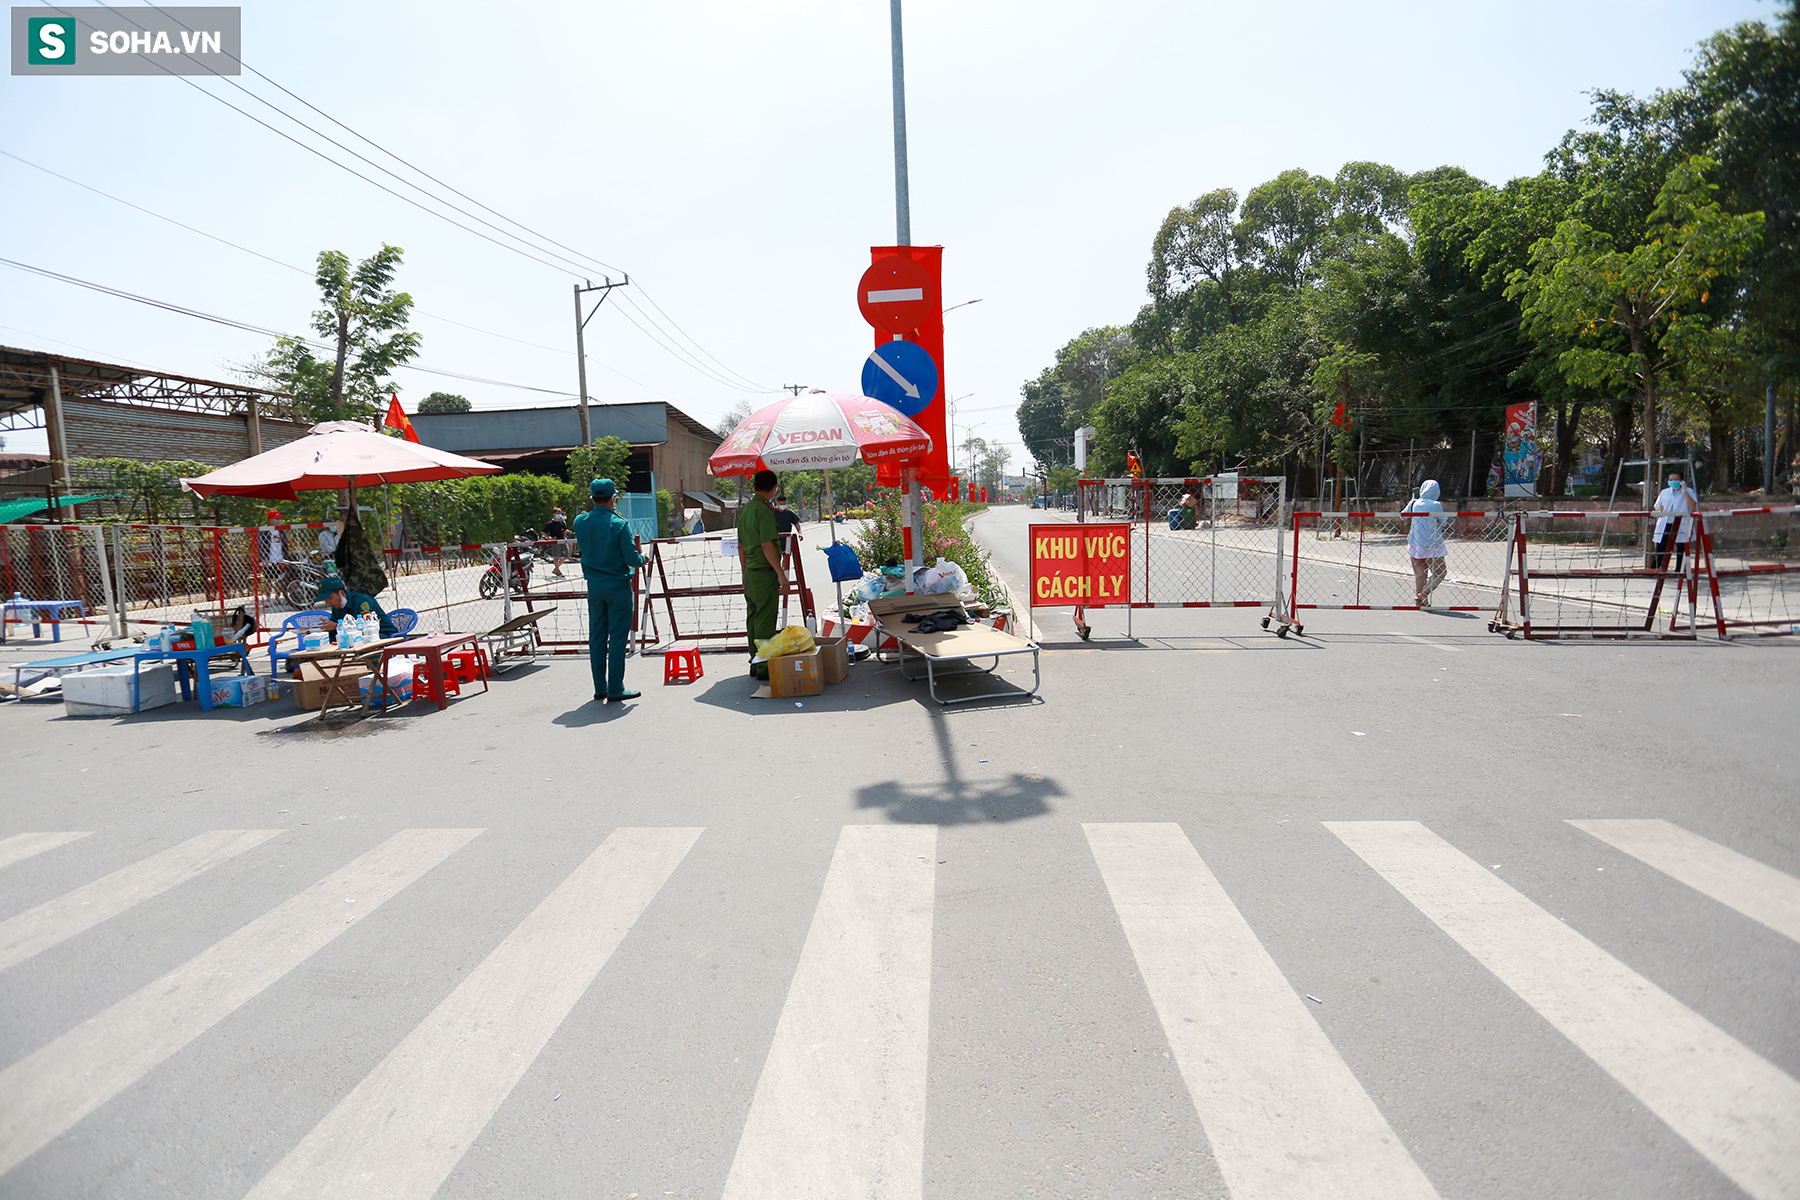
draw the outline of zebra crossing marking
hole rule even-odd
[[[1326,827],[1441,929],[1748,1194],[1760,1200],[1800,1197],[1800,1084],[1522,895],[1416,821],[1325,822]]]
[[[363,917],[483,832],[478,829],[416,829],[402,831],[113,1006],[0,1072],[0,1175],[6,1173],[211,1028],[351,927],[345,913]]]
[[[25,859],[91,835],[91,831],[83,832],[35,832],[18,834],[0,840],[0,870]]]
[[[1438,1194],[1179,826],[1172,823],[1087,823],[1084,832],[1220,1170],[1235,1200],[1315,1200],[1322,1196],[1375,1200],[1434,1199]]]
[[[1662,819],[1570,819],[1567,823],[1632,856],[1693,889],[1795,941],[1800,941],[1800,880]]]
[[[485,960],[248,1193],[248,1200],[293,1196],[329,1196],[336,1200],[428,1200],[446,1179],[702,833],[700,828],[617,829],[487,956]]]
[[[284,831],[272,830],[212,830],[83,886],[0,923],[0,971],[9,968],[33,956],[258,845]]]
[[[918,1200],[922,1195],[932,930],[935,895],[936,826],[846,826],[842,829],[725,1185],[722,1200],[789,1200],[800,1196],[857,1197],[863,1200]]]

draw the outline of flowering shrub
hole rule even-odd
[[[963,522],[978,508],[963,503],[930,501],[923,504],[923,540],[920,558],[923,566],[939,558],[957,563],[968,577],[977,597],[991,607],[1004,607],[1007,603],[1005,591],[989,566],[987,554],[968,533]],[[891,563],[904,563],[904,556],[899,493],[884,490],[873,495],[868,505],[872,513],[854,547],[866,570],[874,570]]]

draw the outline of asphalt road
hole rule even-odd
[[[452,707],[318,729],[282,704],[202,714],[190,704],[119,720],[72,720],[42,701],[0,704],[7,779],[0,829],[0,1191],[10,1197],[932,1197],[1765,1197],[1800,1195],[1800,844],[1793,810],[1800,643],[1522,644],[1463,614],[1318,612],[1285,641],[1259,629],[1255,609],[1141,611],[1093,613],[1094,640],[1074,640],[1065,610],[1038,611],[1045,683],[1039,698],[941,710],[892,667],[867,664],[805,704],[753,700],[738,658],[711,654],[698,684],[663,687],[657,658],[628,666],[640,702],[598,706],[579,658],[518,670]],[[1025,512],[997,508],[975,526],[1022,596]]]

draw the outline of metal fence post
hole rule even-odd
[[[91,526],[96,553],[99,560],[99,571],[105,603],[109,614],[109,630],[115,636],[122,636],[124,632],[123,621],[116,602],[112,579],[108,566],[108,559],[105,541],[105,532],[102,526]]]

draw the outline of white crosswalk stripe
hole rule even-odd
[[[428,1200],[447,1177],[703,831],[698,828],[617,830],[522,922],[417,1028],[248,1194],[252,1200],[294,1196],[327,1196],[337,1200]]]
[[[277,835],[281,830],[221,830],[202,834],[0,923],[0,971],[13,966],[262,843]]]
[[[91,835],[89,832],[33,832],[14,835],[0,840],[0,870],[25,859]]]
[[[1684,884],[1791,939],[1800,941],[1800,880],[1661,819],[1569,820],[1575,826]]]
[[[479,829],[422,829],[401,832],[172,971],[0,1073],[0,1175],[9,1170],[177,1052],[351,927],[350,920],[363,917],[481,833]]]
[[[1753,1198],[1770,1200],[1800,1196],[1800,1084],[1569,927],[1415,821],[1326,822],[1327,828],[1439,927]]]
[[[937,830],[931,826],[849,826],[842,830],[724,1190],[724,1200],[791,1200],[796,1197],[856,1197],[868,1200],[914,1200],[922,1195],[931,950]]]
[[[1094,823],[1081,826],[1096,873],[1145,988],[1134,1003],[1148,999],[1195,1115],[1232,1200],[1434,1200],[1432,1144],[1406,1145],[1355,1072],[1253,926],[1178,824]],[[854,1196],[871,1200],[920,1200],[927,1186],[930,1025],[939,830],[931,825],[845,825],[819,888],[793,977],[769,984],[762,1009],[775,1024],[756,1081],[702,1117],[723,1154],[707,1187],[724,1200]],[[474,1165],[490,1137],[506,1144],[521,1082],[581,1006],[618,1002],[604,973],[623,947],[648,953],[655,942],[626,942],[652,905],[692,903],[703,871],[682,868],[704,832],[694,828],[618,828],[541,898],[422,1019],[370,1047],[373,1070],[318,1098],[325,1116],[269,1150],[246,1200],[318,1195],[340,1200],[427,1200]],[[1671,1129],[1755,1200],[1800,1199],[1800,1083],[1414,821],[1324,823],[1355,857],[1327,843],[1353,872],[1368,866],[1399,894],[1387,902],[1451,955],[1458,945],[1517,996]],[[442,886],[422,877],[481,833],[478,829],[404,830],[0,1072],[0,1177],[107,1104],[156,1103],[155,1086],[134,1086],[177,1053],[227,1056],[243,1052],[211,1029],[291,972],[405,888]],[[176,886],[202,896],[212,868],[267,842],[278,830],[216,830],[187,840],[0,923],[0,969],[21,989],[49,964],[30,957]],[[1569,822],[1734,910],[1790,937],[1800,936],[1800,881],[1663,820]],[[82,838],[65,832],[0,839],[0,865]],[[705,903],[733,903],[732,893],[708,878]],[[605,1139],[606,1127],[576,1125],[558,1135]],[[1437,939],[1400,897],[1448,936]]]
[[[1433,1188],[1178,825],[1172,824],[1085,824],[1084,831],[1218,1165],[1236,1200],[1313,1200],[1321,1195],[1366,1200],[1437,1197]]]

